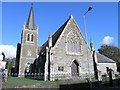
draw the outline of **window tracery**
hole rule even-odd
[[[79,54],[81,51],[81,42],[79,37],[77,33],[73,31],[70,31],[67,36],[66,39],[66,49],[67,53],[72,54]]]

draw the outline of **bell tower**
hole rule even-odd
[[[30,68],[32,65],[34,61],[37,57],[38,45],[38,29],[37,25],[35,28],[34,21],[34,17],[33,4],[31,4],[31,6],[28,18],[27,23],[24,24],[22,29],[21,40],[21,47],[20,52],[19,67],[18,76],[20,77],[24,76],[26,71],[28,71],[26,72],[31,72]],[[27,66],[28,63],[29,65],[29,71],[28,69],[26,70]]]

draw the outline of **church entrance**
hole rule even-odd
[[[75,59],[72,63],[71,68],[72,77],[73,76],[79,76],[79,71],[78,67],[79,65]]]

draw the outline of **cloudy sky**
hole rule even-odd
[[[80,29],[84,36],[84,27],[83,16],[84,14],[87,10],[89,6],[92,6],[93,8],[86,16],[86,29],[88,36],[88,44],[91,37],[92,38],[96,51],[102,44],[113,45],[117,46],[118,44],[118,3],[116,2],[99,3],[93,2],[90,3],[86,2],[87,3],[83,2],[69,3],[71,2],[63,3],[49,3],[38,2],[34,3],[34,9],[35,25],[38,25],[39,27],[39,36],[38,44],[39,46],[43,44],[48,38],[49,31],[50,32],[53,34],[67,19],[68,19],[70,15],[74,15],[73,16],[77,23]],[[16,55],[16,51],[17,43],[21,41],[21,37],[22,27],[25,21],[26,23],[28,16],[28,14],[30,9],[31,3],[25,3],[27,2],[20,3],[16,2],[3,2],[2,5],[2,42],[0,46],[0,52],[4,51],[7,57],[13,57]]]

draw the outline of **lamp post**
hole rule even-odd
[[[90,62],[88,52],[88,44],[86,44],[86,48],[87,56],[88,68],[89,76],[89,80],[90,88],[92,88],[91,78],[90,67]],[[87,11],[84,15],[84,30],[86,38],[86,42],[87,42],[87,38],[86,25],[86,14],[93,9],[91,8],[93,7],[89,7]]]

